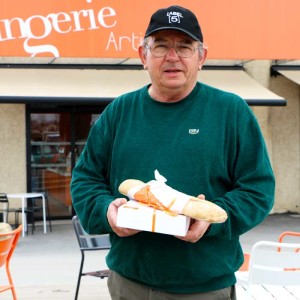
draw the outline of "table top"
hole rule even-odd
[[[44,197],[44,194],[42,193],[15,193],[13,194],[7,194],[7,197],[10,198],[31,198],[40,197]]]

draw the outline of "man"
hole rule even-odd
[[[177,5],[154,12],[147,29],[143,45],[139,49],[139,54],[144,67],[149,73],[152,83],[136,91],[120,96],[109,105],[91,130],[86,146],[73,172],[71,189],[74,207],[85,229],[91,233],[110,233],[112,246],[107,258],[107,265],[112,271],[107,283],[112,299],[142,300],[147,299],[235,299],[235,272],[243,262],[243,255],[239,240],[239,236],[263,221],[273,205],[274,189],[274,179],[267,152],[257,121],[245,101],[234,95],[197,82],[197,74],[203,65],[207,51],[203,46],[203,36],[195,14]],[[125,179],[134,178],[146,182],[152,180],[155,168],[168,179],[168,186],[190,195],[200,195],[222,207],[228,214],[227,221],[218,225],[200,221],[193,220],[185,238],[117,227],[116,222],[118,207],[127,201],[118,193],[118,186]]]

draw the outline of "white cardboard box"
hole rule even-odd
[[[119,207],[118,211],[117,222],[117,226],[121,227],[153,232],[161,233],[165,234],[181,236],[185,236],[188,230],[190,222],[190,218],[186,216],[182,215],[173,216],[163,211],[147,206],[136,201],[130,200],[125,204]]]

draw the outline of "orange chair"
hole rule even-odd
[[[300,232],[299,232],[286,231],[281,233],[278,239],[279,243],[282,243],[284,238],[289,237],[300,237]],[[250,254],[248,253],[244,253],[244,262],[238,271],[248,271],[249,267]],[[296,252],[300,252],[300,248],[295,250]],[[281,251],[280,247],[279,249],[278,247],[278,251]]]
[[[282,233],[279,237],[279,242],[283,242],[283,239],[288,236],[293,237],[291,236],[296,237],[300,237],[300,232],[286,231]]]
[[[17,300],[17,298],[14,285],[12,279],[9,267],[9,263],[16,246],[22,230],[22,225],[18,225],[20,226],[16,229],[8,232],[0,233],[0,268],[5,265],[6,267],[6,272],[8,279],[9,285],[0,285],[0,293],[4,292],[5,291],[10,290],[12,291],[13,299]]]
[[[249,267],[250,255],[249,253],[244,253],[244,261],[242,265],[239,270],[240,271],[248,271]]]
[[[282,243],[284,238],[288,237],[292,238],[293,237],[300,237],[300,232],[286,231],[284,232],[280,235],[278,240],[279,240],[280,243]],[[296,269],[294,268],[292,269],[285,269],[289,271],[295,271],[300,269]],[[299,252],[300,254],[300,248],[298,248],[294,250],[296,251],[294,252]],[[278,248],[278,251],[281,251],[281,248]]]

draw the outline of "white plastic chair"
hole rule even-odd
[[[292,286],[299,286],[300,282],[300,253],[296,250],[300,248],[300,244],[292,243],[282,243],[265,241],[261,241],[254,244],[252,248],[249,264],[249,272],[236,272],[237,282],[239,285],[243,285],[247,287],[247,293],[249,297],[254,294],[252,292],[254,285]]]

